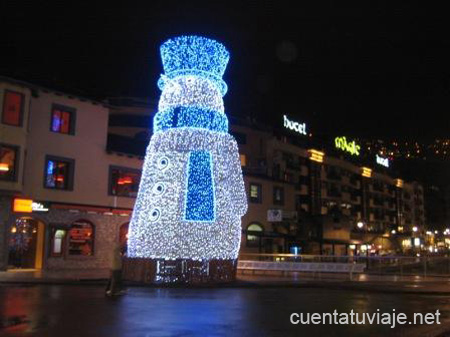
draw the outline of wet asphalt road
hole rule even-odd
[[[23,286],[0,285],[0,336],[59,336],[68,337],[109,336],[304,336],[437,336],[448,336],[443,331],[450,331],[450,298],[446,296],[429,296],[405,294],[398,295],[321,289],[283,288],[249,288],[180,289],[132,288],[124,295],[114,299],[105,298],[102,286],[41,285]],[[438,308],[441,313],[441,325],[425,326],[406,325],[392,329],[384,326],[326,325],[291,325],[288,318],[292,312],[331,312],[335,309],[339,312],[348,312],[352,309],[357,312],[392,312],[393,307],[398,312],[409,314],[416,312],[435,312]]]

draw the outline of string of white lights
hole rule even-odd
[[[133,257],[170,260],[187,259],[207,261],[213,259],[237,259],[241,236],[241,218],[248,209],[237,144],[228,131],[228,121],[224,113],[223,96],[228,88],[222,79],[229,57],[228,52],[222,44],[206,38],[194,36],[184,36],[169,40],[160,47],[165,73],[158,82],[162,92],[159,103],[159,110],[154,119],[154,134],[147,149],[139,190],[130,224],[128,244],[128,257]]]
[[[228,134],[199,129],[178,128],[155,134],[148,147],[139,190],[131,222],[129,237],[128,253],[130,257],[139,257],[173,259],[182,258],[198,260],[215,258],[220,259],[237,259],[241,234],[241,218],[247,210],[247,203],[236,141]],[[213,161],[213,172],[216,200],[216,219],[210,222],[185,220],[185,206],[186,176],[189,154],[193,150],[209,151]],[[165,185],[164,193],[154,193],[155,186]]]

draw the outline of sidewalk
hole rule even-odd
[[[230,287],[253,288],[266,287],[270,288],[279,287],[321,288],[395,293],[436,294],[450,295],[450,277],[397,276],[360,274],[356,275],[350,280],[348,274],[324,273],[319,274],[307,273],[291,273],[286,276],[281,276],[258,274],[254,275],[248,272],[243,274],[239,272],[237,276],[237,281],[231,284],[213,285],[200,285],[192,287]],[[13,270],[0,272],[0,284],[75,284],[96,285],[105,284],[109,276],[109,271],[104,269],[98,270],[41,271],[30,269],[26,270]]]
[[[90,270],[75,269],[63,271],[53,271],[29,269],[18,269],[16,270],[0,271],[0,283],[24,283],[47,284],[69,284],[92,283],[104,283],[109,277],[110,272],[106,269]]]

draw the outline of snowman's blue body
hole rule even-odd
[[[157,113],[154,118],[154,133],[148,146],[143,168],[141,183],[130,225],[128,251],[128,256],[132,258],[209,260],[214,259],[237,259],[241,236],[241,218],[248,209],[237,144],[233,137],[228,133],[228,121],[224,112],[223,99],[227,86],[222,79],[229,57],[227,50],[219,42],[196,36],[184,36],[169,40],[160,47],[165,71],[158,83],[162,90]]]

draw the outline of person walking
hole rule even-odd
[[[113,248],[112,252],[111,261],[111,274],[106,290],[106,296],[115,296],[120,294],[122,290],[122,250],[120,244],[116,243]]]

